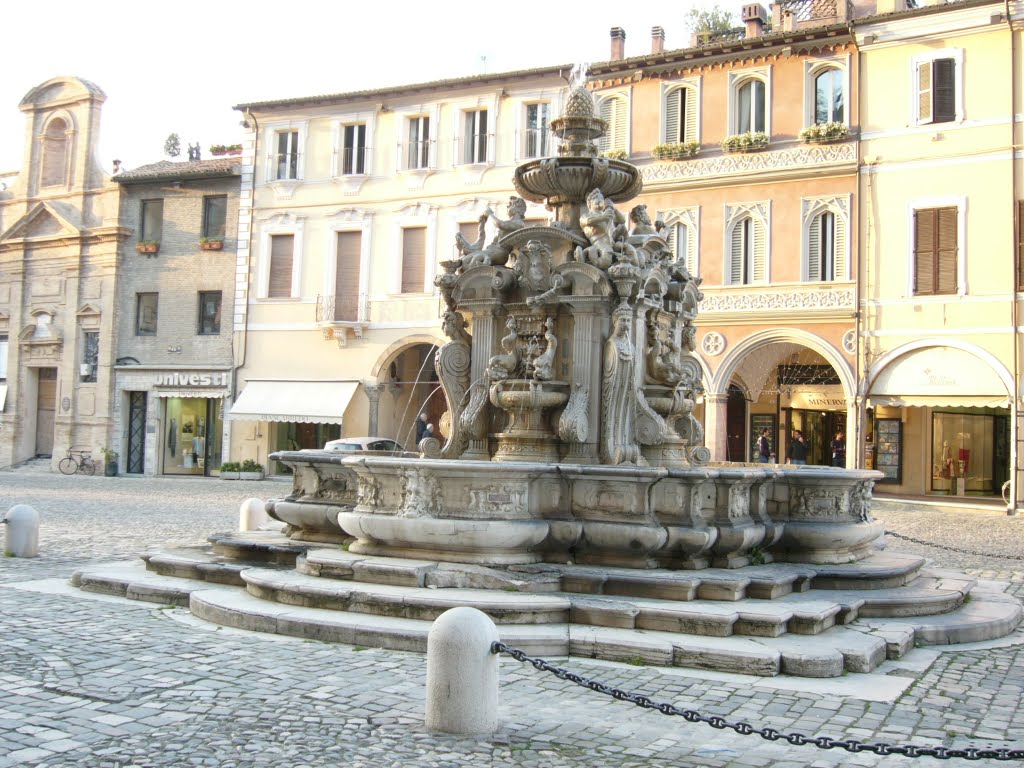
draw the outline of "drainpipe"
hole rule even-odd
[[[1010,101],[1011,110],[1010,133],[1011,171],[1011,197],[1012,247],[1014,251],[1013,266],[1013,282],[1011,296],[1011,309],[1014,391],[1011,396],[1011,438],[1010,497],[1007,511],[1008,515],[1017,515],[1019,448],[1019,412],[1020,362],[1018,328],[1018,290],[1021,278],[1018,249],[1020,238],[1020,229],[1024,224],[1018,217],[1018,207],[1016,203],[1017,185],[1016,141],[1016,97],[1017,89],[1016,52],[1009,0],[1004,0],[1004,9],[1009,36],[1010,58]]]
[[[854,350],[855,362],[854,402],[857,415],[857,442],[854,454],[854,468],[863,468],[865,464],[866,440],[866,386],[862,386],[862,352],[861,333],[863,325],[863,312],[861,308],[862,290],[862,264],[866,259],[862,260],[861,254],[866,253],[871,238],[865,235],[863,246],[860,241],[860,212],[863,208],[860,193],[861,178],[860,169],[860,158],[861,148],[858,130],[858,160],[857,193],[851,206],[851,221],[858,223],[857,234],[858,251],[856,255],[854,324],[855,336]],[[857,100],[851,99],[851,108],[855,106],[857,124],[860,129],[860,87],[862,66],[853,21],[849,20],[848,31],[856,52],[857,74],[856,86]],[[868,205],[867,209],[869,216],[871,209]]]

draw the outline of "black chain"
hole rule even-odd
[[[975,556],[997,558],[1018,561],[1024,560],[1024,556],[1018,555],[1005,555],[990,553],[983,553],[944,545],[915,538],[890,531],[886,531],[886,535],[903,540],[944,550],[957,553]]]
[[[1024,749],[992,748],[985,749],[972,747],[957,749],[939,746],[893,745],[879,742],[864,743],[854,739],[836,739],[826,736],[812,737],[796,732],[787,734],[770,727],[756,728],[743,721],[732,723],[717,715],[706,716],[695,710],[680,709],[669,703],[658,703],[643,695],[627,692],[587,678],[551,664],[543,659],[532,657],[497,640],[491,646],[491,653],[505,653],[518,661],[528,663],[538,670],[552,673],[556,677],[616,699],[634,704],[642,708],[656,710],[663,714],[679,716],[692,723],[703,723],[717,729],[731,729],[741,735],[755,734],[768,741],[784,740],[795,746],[812,745],[822,749],[844,749],[850,753],[869,752],[879,755],[902,755],[910,757],[932,757],[943,760],[954,758],[970,760],[992,759],[1008,761],[1024,759]]]

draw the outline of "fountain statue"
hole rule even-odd
[[[421,441],[419,459],[326,456],[313,452],[281,452],[273,457],[295,469],[295,493],[270,505],[270,514],[287,523],[295,540],[350,540],[349,552],[497,566],[548,561],[645,568],[743,567],[752,557],[803,562],[853,562],[868,555],[882,528],[867,513],[875,472],[710,464],[700,421],[692,413],[703,394],[702,369],[694,353],[695,324],[702,295],[699,281],[671,253],[660,222],[652,222],[645,205],[634,205],[626,215],[616,206],[632,199],[643,189],[640,174],[629,162],[601,157],[596,144],[607,128],[578,69],[563,114],[550,123],[558,142],[557,156],[530,160],[515,169],[507,220],[485,211],[475,243],[457,235],[458,258],[444,261],[435,282],[444,301],[443,328],[449,340],[436,354],[436,368],[447,403],[446,434]],[[546,205],[551,223],[538,227],[525,223],[526,200]],[[487,243],[484,224],[494,221],[498,235]]]

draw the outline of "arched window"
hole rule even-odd
[[[736,220],[732,226],[729,238],[729,259],[727,273],[727,285],[745,285],[767,281],[767,247],[765,225],[749,214]]]
[[[61,186],[67,183],[68,142],[69,140],[67,123],[62,118],[54,118],[48,124],[42,139],[41,186]]]
[[[598,115],[607,122],[606,132],[598,141],[598,148],[600,152],[605,153],[612,151],[628,152],[628,103],[626,98],[622,96],[611,96],[604,99],[599,103]]]
[[[759,132],[764,132],[766,123],[766,94],[765,83],[758,79],[748,79],[739,85],[736,92],[737,117],[736,126],[736,133],[740,134],[754,131]]]
[[[814,124],[821,124],[832,122],[845,122],[845,98],[843,86],[843,74],[841,70],[833,68],[829,68],[817,75],[814,80],[815,103],[814,108]]]
[[[848,200],[840,197],[823,199],[805,199],[803,221],[806,228],[805,279],[811,282],[827,282],[848,280]]]
[[[666,94],[664,108],[664,143],[684,143],[698,140],[698,111],[697,88],[684,86],[673,89]]]

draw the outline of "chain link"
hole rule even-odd
[[[491,644],[491,653],[504,653],[518,661],[528,663],[538,670],[550,673],[561,679],[646,709],[651,709],[667,715],[679,716],[692,723],[703,723],[717,729],[731,729],[741,735],[757,735],[768,741],[784,740],[795,746],[813,745],[821,749],[842,749],[852,753],[869,752],[879,755],[903,755],[909,757],[932,757],[942,760],[957,758],[968,760],[992,759],[1005,761],[1024,760],[1024,749],[970,747],[961,749],[912,745],[892,745],[884,743],[865,743],[852,739],[834,739],[828,736],[810,737],[797,732],[785,734],[771,727],[757,728],[743,721],[733,723],[718,715],[704,715],[694,710],[680,709],[669,703],[658,703],[643,695],[631,693],[581,676],[551,664],[543,659],[529,656],[524,652],[497,641]]]
[[[1017,561],[1024,561],[1024,556],[1018,555],[1005,555],[990,553],[985,553],[954,547],[944,545],[915,538],[890,531],[886,531],[886,535],[896,538],[914,543],[928,546],[951,552],[975,556],[996,558]]]

